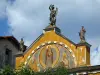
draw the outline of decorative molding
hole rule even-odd
[[[88,74],[85,72],[81,73],[84,74]]]
[[[28,56],[28,60],[30,57],[32,56]]]
[[[33,55],[34,51],[34,49],[32,52]]]
[[[42,46],[46,45],[44,44],[46,43],[42,43]]]
[[[70,50],[69,50],[71,54],[72,52],[71,48]]]
[[[48,43],[49,44],[53,42],[50,41],[46,43]]]
[[[65,45],[65,49],[66,48],[69,46]]]
[[[58,43],[56,42],[58,41],[54,41],[54,44]]]
[[[98,73],[95,71],[93,72],[91,73]]]
[[[92,72],[87,72],[90,73],[100,73],[100,71],[94,71]]]
[[[58,44],[63,45],[63,43],[61,42]]]
[[[39,49],[41,47],[39,46],[36,48]]]

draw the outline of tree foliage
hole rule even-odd
[[[15,70],[8,66],[6,66],[6,67],[0,70],[0,75],[69,75],[66,68],[64,67],[50,68],[47,69],[43,71],[38,72],[34,72],[32,69],[23,67],[21,69],[17,70]]]

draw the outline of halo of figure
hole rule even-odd
[[[55,25],[56,23],[56,17],[58,9],[58,8],[55,9],[54,5],[51,4],[49,7],[50,12],[51,10],[50,15],[50,23],[51,25]]]
[[[82,28],[79,33],[80,38],[81,42],[85,42],[85,35],[86,31],[83,25]]]

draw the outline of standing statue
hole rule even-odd
[[[21,38],[20,45],[20,51],[22,51],[23,53],[24,49],[24,43],[23,38]]]
[[[50,23],[52,26],[55,25],[56,21],[56,17],[58,9],[58,8],[55,9],[54,5],[51,4],[49,7],[50,11],[51,11],[50,14],[50,22],[52,23]]]
[[[82,26],[82,28],[79,33],[80,38],[81,42],[85,42],[85,37],[86,29],[85,31],[84,26]]]

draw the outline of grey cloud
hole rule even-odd
[[[27,44],[29,45],[34,40],[42,33],[42,29],[49,25],[49,10],[48,8],[50,4],[55,4],[56,7],[58,7],[57,24],[58,27],[62,30],[62,34],[63,34],[67,37],[74,41],[76,43],[80,42],[79,41],[79,37],[78,34],[79,30],[80,32],[81,26],[85,26],[86,31],[87,29],[86,37],[87,41],[91,44],[93,45],[92,50],[96,47],[97,47],[100,41],[99,39],[100,27],[100,8],[100,0],[58,0],[60,1],[56,0],[16,0],[12,3],[14,4],[8,4],[7,9],[7,14],[10,28],[9,32],[19,39],[22,37],[25,37],[26,43]],[[94,59],[96,59],[95,57]]]

